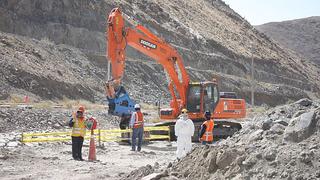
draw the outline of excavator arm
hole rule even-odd
[[[186,97],[189,81],[189,77],[183,63],[182,59],[176,50],[170,45],[152,33],[144,27],[128,16],[121,12],[119,8],[115,8],[110,12],[107,24],[107,38],[108,46],[107,50],[108,54],[108,58],[111,63],[111,71],[113,79],[107,82],[106,86],[107,98],[114,98],[116,93],[114,89],[120,85],[124,72],[126,58],[125,51],[128,45],[148,56],[162,65],[170,79],[168,83],[168,87],[172,97],[170,105],[172,109],[171,117],[176,117],[180,112],[181,108],[186,106]],[[132,27],[125,26],[125,18],[132,26]]]

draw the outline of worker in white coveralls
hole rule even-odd
[[[187,110],[186,109],[182,109],[182,112],[179,118],[176,122],[175,127],[175,136],[177,136],[177,148],[176,155],[179,160],[192,150],[192,140],[191,138],[194,134],[194,125],[192,120],[188,118]]]

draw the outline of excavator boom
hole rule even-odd
[[[144,27],[132,19],[122,13],[119,8],[114,8],[111,12],[108,19],[107,34],[108,50],[108,57],[111,62],[113,80],[107,83],[107,86],[111,86],[111,89],[107,88],[107,97],[114,97],[114,92],[112,90],[113,86],[118,86],[124,74],[125,58],[125,51],[128,44],[130,46],[153,59],[162,65],[166,72],[170,78],[170,82],[168,82],[169,90],[172,96],[171,106],[172,110],[171,116],[173,118],[177,117],[180,112],[181,108],[186,106],[186,97],[189,81],[189,77],[185,68],[181,57],[175,49],[160,38],[157,37]],[[134,26],[133,28],[125,27],[124,22],[124,18]]]

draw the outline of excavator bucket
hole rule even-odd
[[[130,116],[134,109],[135,102],[130,98],[125,89],[123,86],[120,86],[115,89],[115,94],[114,98],[108,97],[107,97],[109,109],[108,108],[108,113],[117,116],[122,117],[126,116]]]

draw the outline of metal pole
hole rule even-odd
[[[101,132],[99,128],[98,132],[99,136],[99,147],[101,147]]]
[[[108,61],[107,74],[107,79],[109,82],[110,78],[110,74],[111,64],[109,60]]]
[[[251,62],[251,104],[253,108],[254,106],[254,58],[253,54],[254,52],[254,48],[252,44],[251,46],[252,50],[251,48],[252,53]]]

